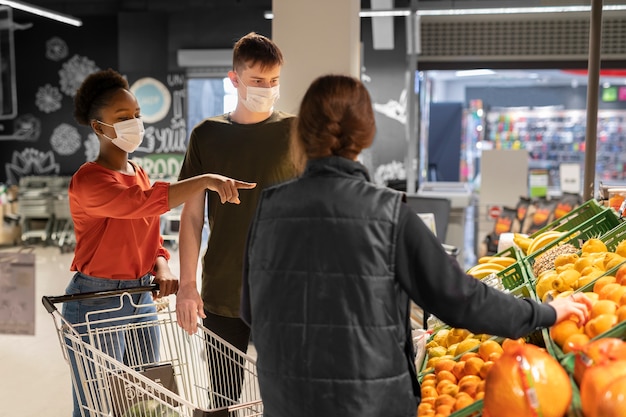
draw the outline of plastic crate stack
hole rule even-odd
[[[574,210],[529,237],[533,240],[543,233],[554,230],[560,232],[558,237],[531,253],[525,253],[521,248],[514,246],[494,256],[507,258],[506,266],[496,273],[481,277],[487,284],[519,297],[529,297],[541,302],[536,291],[537,278],[533,271],[533,266],[541,256],[551,249],[566,243],[573,245],[579,252],[575,256],[581,256],[581,250],[585,242],[593,238],[601,240],[609,252],[614,252],[620,243],[626,239],[626,223],[613,208],[601,206],[596,200],[589,200]],[[501,343],[503,339],[484,335],[473,335],[466,330],[451,328],[441,323],[438,328],[432,328],[432,335],[426,342],[426,352],[422,364],[416,364],[420,380],[425,386],[429,386],[428,379],[434,379],[435,369],[434,364],[442,357],[457,363],[465,362],[472,356],[476,357],[482,343],[489,339],[488,344]],[[527,336],[525,341],[545,348],[571,376],[573,396],[567,416],[582,416],[582,410],[579,387],[574,378],[574,352],[564,353],[558,343],[553,340],[549,329],[544,329]],[[626,265],[626,258],[622,261],[617,257],[611,267],[583,285],[576,285],[569,291],[558,294],[552,293],[551,296],[565,296],[574,292],[592,292],[596,283],[602,279],[611,281],[620,267]],[[454,417],[481,416],[483,407],[482,393],[476,395],[475,399],[466,406],[449,414]],[[626,321],[616,321],[609,329],[590,337],[591,341],[612,337],[626,340]],[[425,401],[432,401],[433,392],[422,392],[423,402],[425,394],[431,395]],[[463,382],[461,373],[457,382],[461,391]],[[422,412],[418,409],[417,415],[429,415],[427,410]],[[426,410],[430,407],[423,404],[422,409]],[[626,295],[621,299],[626,301]]]
[[[22,229],[22,234],[21,238],[23,242],[29,243],[37,239],[47,244],[49,240],[53,228],[54,220],[51,203],[51,195],[52,197],[51,185],[54,181],[56,177],[42,176],[28,176],[20,178],[18,194],[18,215],[19,213]]]

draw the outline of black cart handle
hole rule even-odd
[[[42,296],[42,302],[49,314],[56,310],[54,304],[89,299],[103,298],[117,296],[127,293],[130,294],[136,293],[151,292],[157,291],[159,287],[157,283],[152,285],[121,289],[102,291],[89,292],[65,295],[61,296]]]

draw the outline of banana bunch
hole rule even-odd
[[[470,268],[466,273],[478,279],[482,279],[489,275],[493,273],[497,273],[503,270],[514,263],[517,262],[517,258],[502,256],[504,257],[492,256],[484,256],[478,259],[478,264]]]
[[[534,238],[529,237],[523,234],[515,233],[513,239],[514,243],[527,255],[534,253],[556,240],[562,237],[566,232],[562,232],[554,230],[550,230],[540,234]]]

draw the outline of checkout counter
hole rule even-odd
[[[473,194],[469,184],[460,182],[424,182],[418,189],[417,194],[407,194],[407,202],[418,213],[434,213],[437,235],[443,243],[458,248],[457,259],[461,267],[470,267],[476,263],[475,242],[475,234]]]

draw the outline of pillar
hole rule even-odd
[[[360,27],[360,0],[272,0],[272,9],[274,17],[272,23],[272,38],[283,52],[285,62],[281,74],[281,96],[276,106],[280,110],[295,114],[298,110],[300,102],[309,85],[315,78],[328,73],[360,76],[361,58]]]

